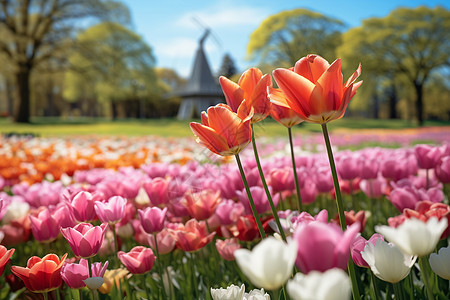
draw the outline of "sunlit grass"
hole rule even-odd
[[[49,118],[33,118],[31,124],[21,124],[13,123],[8,119],[0,119],[0,130],[1,134],[16,133],[23,134],[27,133],[40,136],[95,135],[103,135],[108,136],[112,135],[139,136],[151,135],[173,137],[191,137],[192,133],[189,127],[190,120],[184,121],[170,118],[164,119],[151,119],[141,120],[135,119],[112,121],[105,119],[79,118],[73,119]],[[418,126],[408,121],[397,120],[353,119],[345,118],[328,124],[330,131],[345,129],[351,130],[372,129],[388,130],[397,129],[415,128]],[[258,136],[282,136],[286,135],[287,129],[269,118],[262,122],[255,124],[255,134]],[[314,132],[320,132],[320,126],[316,124],[305,123],[295,127],[293,131],[296,134],[302,134]],[[425,126],[450,126],[450,122],[436,122],[430,121],[425,123]]]

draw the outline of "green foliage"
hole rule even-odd
[[[363,72],[361,77],[365,82],[361,93],[367,102],[371,96],[387,81],[394,82],[403,89],[412,89],[415,95],[417,119],[420,121],[424,110],[421,103],[423,96],[423,88],[434,71],[442,71],[442,67],[448,68],[449,64],[450,42],[450,11],[440,6],[433,8],[422,6],[415,8],[399,8],[391,12],[388,16],[381,18],[371,18],[363,21],[362,26],[351,29],[342,36],[342,43],[338,49],[338,53],[344,60],[344,68],[346,72],[358,62],[362,63]]]
[[[235,65],[235,63],[231,56],[228,53],[223,56],[222,63],[217,75],[220,76],[224,76],[228,78],[230,78],[234,75],[237,74],[238,71]]]
[[[70,57],[69,61],[73,67],[65,74],[65,82],[64,97],[72,101],[85,97],[97,99],[100,103],[108,103],[112,101],[121,101],[138,97],[148,98],[159,90],[154,69],[155,60],[150,47],[144,42],[140,36],[119,24],[113,23],[102,23],[89,28],[78,36],[76,52]]]
[[[340,43],[340,39],[341,33],[344,28],[343,22],[306,9],[293,9],[273,15],[264,20],[256,30],[251,34],[247,49],[248,58],[251,59],[259,58],[262,65],[270,65],[278,67],[292,67],[298,59],[310,53],[317,53],[329,60],[335,60],[335,49]]]

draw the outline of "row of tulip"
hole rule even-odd
[[[110,169],[78,170],[64,180],[48,181],[33,184],[19,183],[5,187],[6,193],[1,194],[0,207],[2,248],[0,264],[3,268],[10,259],[13,266],[5,269],[5,290],[20,295],[76,299],[91,294],[95,298],[116,299],[120,298],[177,299],[269,299],[347,299],[352,291],[355,300],[365,293],[367,299],[390,298],[393,292],[399,299],[407,295],[412,298],[446,296],[450,293],[447,280],[450,261],[448,243],[450,207],[446,204],[450,177],[450,144],[435,146],[426,145],[397,149],[369,148],[354,152],[342,151],[333,156],[325,123],[343,116],[347,105],[360,83],[355,83],[360,71],[355,72],[342,88],[339,60],[330,65],[320,57],[312,55],[300,60],[294,69],[274,72],[274,76],[282,90],[272,89],[270,77],[255,69],[247,70],[237,85],[225,78],[220,79],[229,106],[221,104],[202,114],[202,124],[190,124],[199,142],[216,154],[235,157],[238,165],[189,162],[184,164],[154,163]],[[269,114],[288,128],[291,157],[280,152],[259,157],[252,124],[263,119]],[[291,127],[304,119],[322,124],[328,157],[320,153],[299,152],[292,139]],[[248,143],[253,144],[253,154],[240,155]],[[311,107],[301,102],[311,96]],[[290,88],[291,81],[303,88]],[[417,259],[420,268],[413,267]]]

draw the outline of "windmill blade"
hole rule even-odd
[[[220,40],[216,34],[212,31],[212,29],[203,22],[196,16],[192,16],[191,18],[201,29],[209,31],[209,35],[211,36],[213,40],[219,48],[220,49],[222,49],[222,44]]]

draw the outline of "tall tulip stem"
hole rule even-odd
[[[427,256],[423,256],[418,258],[418,263],[420,268],[421,278],[424,283],[426,292],[427,294],[428,300],[432,300],[435,299],[433,295],[432,287],[429,280],[428,265],[428,261]]]
[[[296,167],[294,152],[293,140],[292,135],[292,128],[290,127],[288,127],[288,132],[290,145],[291,157],[293,169],[294,178],[297,196],[298,204],[298,209],[300,213],[303,209],[302,208],[301,194],[300,191],[300,187],[298,182],[298,178],[297,174]]]
[[[275,206],[266,182],[259,158],[255,139],[254,135],[253,124],[252,126],[251,124],[253,133],[252,136],[252,144],[255,158],[260,176],[264,189],[266,194],[276,223],[280,232],[282,238],[286,243],[286,237],[282,226],[281,225],[279,217]]]
[[[253,215],[255,219],[258,228],[261,236],[261,238],[266,238],[266,234],[265,233],[255,205],[248,185],[242,165],[239,155],[240,154],[236,154],[235,156],[239,169],[247,194]]]
[[[337,208],[340,221],[340,224],[342,231],[346,231],[347,226],[343,206],[337,174],[331,145],[327,128],[326,123],[321,124],[327,151],[330,166],[332,174],[335,191],[336,200],[337,204]],[[352,291],[354,300],[359,300],[360,296],[356,276],[353,261],[349,259],[348,266],[348,272],[350,276],[352,283]]]

